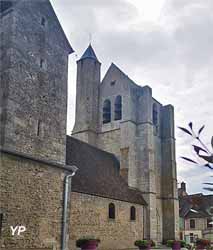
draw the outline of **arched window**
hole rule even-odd
[[[152,114],[153,118],[153,124],[156,126],[158,123],[158,116],[157,105],[155,104],[153,104],[153,116]]]
[[[122,118],[122,98],[120,95],[116,97],[114,107],[114,113],[115,117],[114,115],[114,120],[121,120]]]
[[[110,203],[109,206],[109,219],[115,219],[115,205],[112,203]]]
[[[195,228],[195,220],[194,219],[190,219],[190,227],[191,229]]]
[[[131,206],[130,211],[130,220],[134,221],[135,219],[136,221],[136,210],[134,206]]]
[[[107,123],[111,122],[111,104],[110,99],[109,101],[108,99],[104,101],[103,108],[103,122],[104,124]]]

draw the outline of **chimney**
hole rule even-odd
[[[185,182],[181,182],[181,190],[185,191],[186,193],[186,183]]]

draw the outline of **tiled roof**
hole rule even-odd
[[[124,201],[137,204],[146,205],[146,203],[143,198],[142,194],[139,190],[130,188],[120,175],[119,172],[119,162],[115,156],[107,152],[101,150],[88,144],[67,135],[67,141],[66,160],[67,164],[72,165],[76,165],[79,169],[76,174],[72,181],[72,191],[88,194]]]
[[[210,209],[213,208],[213,195],[204,195],[201,193],[197,194],[191,195],[185,195],[187,196],[180,197],[179,203],[180,207],[180,216],[183,217],[191,218],[194,217],[208,217],[213,215],[210,213]]]

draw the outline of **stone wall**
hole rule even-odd
[[[48,1],[17,1],[12,10],[0,16],[1,43],[0,54],[2,62],[0,69],[1,76],[0,91],[4,95],[0,94],[0,117],[2,121],[0,135],[2,147],[25,153],[29,153],[33,156],[65,163],[66,130],[67,104],[67,92],[68,48],[61,30],[60,26]],[[41,24],[42,17],[45,21],[45,25]]]
[[[23,249],[36,248],[50,248],[56,250],[60,250],[61,234],[61,228],[63,189],[64,172],[57,168],[51,166],[8,154],[1,153],[0,158],[0,211],[3,212],[3,223],[2,234],[0,237],[0,249],[8,249],[19,248]],[[19,236],[12,236],[10,226],[14,226],[23,224],[26,228],[26,232],[25,232]]]
[[[189,219],[185,219],[185,230],[193,231],[194,230],[203,230],[207,228],[207,218],[187,218]],[[195,220],[195,227],[194,229],[190,228],[190,221],[191,219]]]
[[[134,248],[134,241],[143,238],[143,206],[138,205],[120,201],[105,198],[72,192],[71,199],[71,235],[71,242],[70,249],[75,250],[75,243],[77,239],[86,236],[92,236],[100,239],[101,241],[98,249],[103,250],[127,249]],[[114,220],[108,218],[108,206],[111,202],[114,203],[116,210],[116,216]],[[136,211],[136,221],[130,221],[130,207],[135,205]]]

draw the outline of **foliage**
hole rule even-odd
[[[152,240],[136,240],[134,244],[136,246],[142,248],[146,248],[150,246],[154,247],[155,246],[155,242]]]
[[[205,239],[197,239],[196,241],[196,245],[201,245],[206,247],[210,246],[211,242],[209,240]]]
[[[151,244],[151,247],[155,247],[156,245],[156,244],[153,240],[149,240]]]
[[[181,243],[181,247],[184,248],[187,246],[186,242],[183,240],[181,240],[180,243]]]
[[[181,248],[182,247],[186,247],[186,242],[182,240],[181,241],[177,240],[168,240],[166,244],[167,246],[172,248],[175,243],[180,243]]]
[[[190,250],[193,249],[192,245],[188,244],[186,244],[185,247],[186,248]]]
[[[87,237],[89,238],[84,237],[86,238],[81,238],[76,241],[76,247],[81,247],[88,243],[90,241],[96,241],[96,245],[98,245],[100,243],[100,239],[96,239],[91,237],[92,238]]]
[[[200,139],[201,134],[205,127],[204,125],[196,132],[194,131],[192,122],[191,121],[188,125],[189,128],[179,127],[179,129],[180,129],[188,135],[189,135],[196,140],[196,145],[192,145],[194,151],[198,159],[203,159],[201,160],[205,162],[201,164],[198,161],[184,156],[185,157],[180,157],[183,159],[189,162],[194,164],[201,165],[210,169],[213,170],[213,151],[212,153],[213,146],[213,135],[211,139],[211,143],[212,149],[210,150],[209,150],[205,143]],[[211,187],[205,187],[204,189],[211,191],[213,191],[213,188]],[[207,183],[209,182],[203,184],[209,185],[213,185],[213,183]]]

